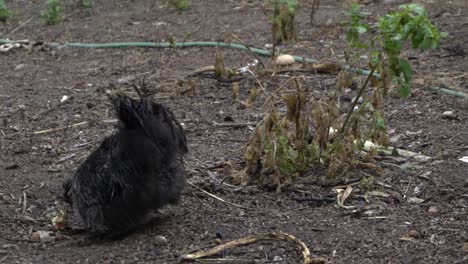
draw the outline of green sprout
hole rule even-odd
[[[62,14],[61,16],[62,11],[61,6],[61,0],[47,0],[48,7],[47,11],[42,14],[47,24],[52,25],[54,25],[60,23],[62,19]]]
[[[4,0],[0,0],[0,21],[5,22],[10,17],[12,13],[11,12],[6,5],[6,4]]]

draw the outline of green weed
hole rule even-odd
[[[43,12],[42,16],[43,16],[47,24],[52,25],[59,24],[62,20],[62,15],[61,0],[47,0],[48,7],[47,11]]]
[[[0,0],[0,21],[5,22],[12,14],[12,13],[8,8],[4,0]]]
[[[189,0],[165,0],[164,3],[170,5],[178,10],[183,11],[187,10],[191,8],[191,1]]]
[[[282,41],[282,42],[296,39],[296,32],[294,19],[297,8],[298,8],[296,0],[273,0],[273,6],[274,12],[271,18],[272,22],[272,31],[275,41]]]
[[[93,0],[81,0],[80,3],[82,7],[87,8],[91,8],[93,5]]]

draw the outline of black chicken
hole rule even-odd
[[[147,98],[135,100],[123,95],[112,96],[112,102],[115,108],[119,121],[119,126],[111,136],[105,138],[101,144],[79,167],[72,178],[68,179],[64,184],[65,193],[64,198],[73,208],[76,214],[91,233],[97,235],[108,235],[116,237],[126,234],[147,221],[150,213],[167,204],[174,204],[178,202],[185,184],[185,170],[182,158],[187,151],[186,138],[183,129],[171,111]]]

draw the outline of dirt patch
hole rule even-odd
[[[8,263],[177,263],[181,255],[214,244],[217,237],[224,241],[261,233],[282,231],[295,235],[306,243],[315,255],[324,257],[331,263],[467,263],[468,253],[462,248],[468,241],[468,165],[457,160],[468,155],[468,104],[466,100],[424,89],[429,86],[449,87],[468,94],[468,45],[468,5],[461,0],[440,4],[426,3],[431,16],[449,36],[439,50],[421,54],[408,54],[416,70],[414,94],[404,101],[393,95],[387,100],[385,108],[392,136],[398,136],[395,146],[435,157],[434,161],[424,164],[408,164],[398,159],[384,159],[377,162],[384,168],[376,177],[382,184],[379,190],[394,194],[388,198],[370,197],[368,205],[364,198],[354,197],[349,203],[371,207],[375,218],[341,209],[325,198],[334,197],[331,189],[314,185],[306,178],[278,193],[254,187],[239,188],[220,184],[227,173],[222,163],[229,161],[241,165],[244,148],[255,123],[264,116],[261,107],[267,96],[263,94],[251,108],[243,108],[232,100],[232,84],[201,77],[185,78],[193,70],[214,64],[216,48],[166,49],[78,49],[70,48],[27,51],[17,50],[0,55],[0,261]],[[155,223],[120,241],[88,244],[81,243],[82,234],[63,233],[54,243],[40,243],[29,240],[31,231],[51,229],[50,217],[63,206],[61,184],[113,128],[113,114],[105,94],[106,90],[122,91],[135,96],[131,81],[144,76],[156,100],[172,108],[187,130],[190,150],[187,165],[192,183],[242,208],[223,203],[192,187],[186,188],[181,205],[166,208]],[[179,41],[224,41],[227,33],[233,33],[249,44],[260,48],[271,41],[269,18],[270,10],[259,1],[192,1],[192,9],[183,12],[162,8],[157,1],[95,1],[94,7],[87,10],[77,9],[74,1],[65,1],[65,22],[53,27],[46,26],[36,13],[45,7],[37,1],[6,1],[16,15],[0,27],[1,37],[61,42],[168,41],[174,38]],[[312,26],[310,22],[310,7],[306,3],[297,15],[298,42],[281,46],[281,52],[310,57],[320,61],[343,60],[342,52],[345,45],[341,2],[323,1]],[[300,263],[301,255],[288,244],[281,242],[263,242],[229,251],[224,256],[253,261],[236,263]],[[316,99],[334,90],[336,75],[303,75],[304,83]],[[245,66],[254,59],[247,51],[222,50],[226,65],[235,68]],[[268,92],[272,92],[290,76],[259,76]],[[246,99],[258,80],[248,77],[240,82],[240,99]],[[375,16],[397,7],[388,1],[366,6]],[[168,243],[161,246],[154,238],[159,235],[166,236]],[[417,239],[404,239],[411,230],[417,230]],[[407,197],[423,198],[423,203],[409,203]],[[454,111],[455,118],[443,117],[444,111]],[[34,133],[64,127],[54,132]],[[64,95],[68,100],[60,102]]]

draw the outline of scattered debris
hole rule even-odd
[[[31,239],[32,241],[47,242],[54,242],[56,239],[56,235],[54,232],[48,231],[36,231],[31,234]]]
[[[453,120],[458,119],[458,116],[453,112],[455,111],[446,111],[442,113],[442,116],[443,118]]]
[[[335,189],[335,190],[337,193],[337,202],[338,206],[342,208],[349,209],[355,208],[355,206],[345,206],[344,203],[346,200],[351,194],[353,190],[353,186],[349,185],[345,188],[347,189]]]
[[[69,99],[70,97],[66,95],[65,95],[61,98],[60,103],[63,103]]]
[[[59,210],[56,215],[51,219],[51,221],[54,227],[58,230],[64,230],[66,226],[66,211],[62,210]]]
[[[425,200],[420,198],[414,197],[408,197],[407,201],[410,203],[415,204],[420,204],[424,202]]]
[[[248,63],[247,66],[242,67],[237,70],[242,74],[245,74],[246,73],[252,68],[256,67],[258,65],[259,61],[260,60],[255,59],[252,63]]]
[[[364,146],[363,150],[366,151],[376,150],[377,151],[381,154],[391,156],[395,154],[395,153],[406,158],[412,158],[416,161],[420,163],[425,163],[432,160],[432,158],[421,154],[406,150],[402,149],[392,148],[388,148],[380,146],[377,145],[369,141],[364,142]]]

